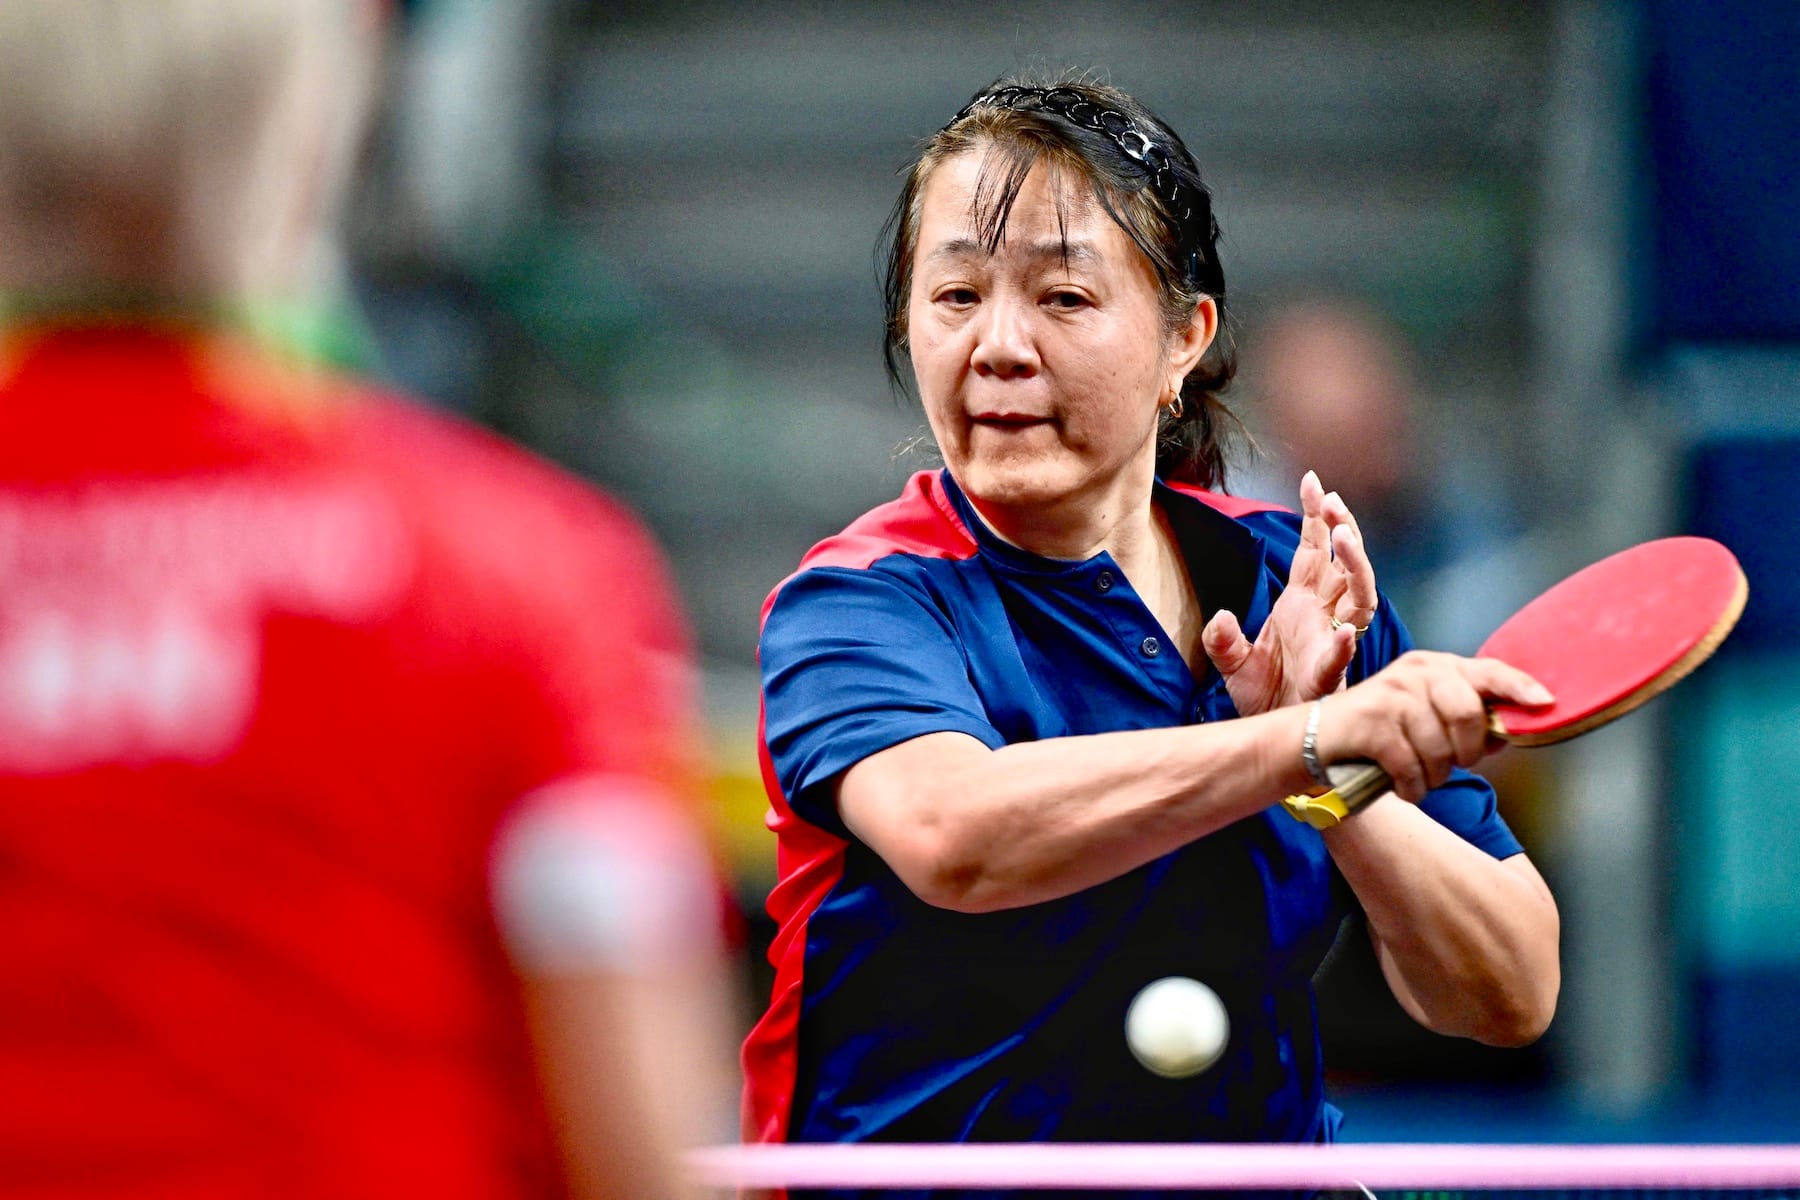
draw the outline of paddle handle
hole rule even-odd
[[[1330,789],[1311,795],[1291,795],[1281,802],[1291,815],[1320,830],[1334,827],[1364,804],[1392,788],[1392,778],[1376,763],[1363,760],[1348,760],[1327,765],[1324,772],[1331,781]],[[1506,730],[1500,718],[1490,710],[1488,714],[1489,733],[1492,738],[1504,738]]]
[[[1281,801],[1287,811],[1297,819],[1322,830],[1334,827],[1365,803],[1391,789],[1393,781],[1380,766],[1372,762],[1355,760],[1329,764],[1324,770],[1331,781],[1331,788],[1315,795],[1292,795]]]

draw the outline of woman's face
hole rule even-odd
[[[1027,178],[1009,215],[1005,239],[990,255],[974,229],[973,200],[983,154],[979,147],[938,164],[923,189],[907,324],[911,358],[928,422],[951,472],[967,494],[991,515],[1119,518],[1126,505],[1147,502],[1153,474],[1159,406],[1202,354],[1217,323],[1209,300],[1191,326],[1174,338],[1165,332],[1152,265],[1078,178],[1058,183],[1040,163]],[[1062,188],[1060,221],[1054,187]]]

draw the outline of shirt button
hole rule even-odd
[[[1114,585],[1114,575],[1109,571],[1102,571],[1096,577],[1094,583],[1096,590],[1102,593],[1109,592]]]
[[[1142,653],[1147,657],[1156,657],[1160,652],[1161,648],[1159,640],[1153,636],[1144,638],[1140,646]]]

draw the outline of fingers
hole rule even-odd
[[[1345,624],[1330,632],[1330,642],[1315,662],[1310,681],[1310,695],[1323,696],[1331,693],[1339,687],[1355,653],[1356,640],[1353,628]]]
[[[1329,616],[1335,614],[1338,600],[1345,595],[1348,585],[1347,574],[1334,563],[1329,563],[1319,572],[1320,578],[1315,582],[1314,591],[1325,614]]]
[[[1314,592],[1327,616],[1359,628],[1366,627],[1376,610],[1378,602],[1375,571],[1365,549],[1358,523],[1339,493],[1325,492],[1315,471],[1307,471],[1300,482],[1300,495],[1302,515],[1301,536],[1290,570],[1290,586],[1300,586]]]
[[[1323,504],[1329,523],[1335,526],[1348,525],[1360,540],[1360,526],[1350,509],[1339,493],[1333,491],[1326,494]]]
[[[1327,763],[1351,760],[1368,760],[1377,763],[1390,779],[1393,791],[1402,798],[1415,802],[1424,795],[1429,768],[1422,763],[1407,728],[1416,715],[1408,709],[1409,694],[1377,677],[1328,700],[1321,708],[1315,745],[1319,758]]]
[[[1331,527],[1326,517],[1326,497],[1316,473],[1309,469],[1302,477],[1299,492],[1302,516],[1299,545],[1296,549],[1290,569],[1290,585],[1313,587],[1331,561]]]
[[[1475,765],[1489,750],[1486,708],[1476,688],[1438,677],[1433,677],[1430,685],[1430,700],[1450,747],[1450,756],[1456,765],[1467,767]]]
[[[1413,804],[1422,801],[1430,790],[1446,781],[1454,761],[1455,745],[1446,730],[1444,721],[1434,706],[1428,702],[1397,706],[1392,718],[1395,732],[1389,734],[1376,758],[1390,777],[1395,794]]]
[[[1344,586],[1340,594],[1348,598],[1348,604],[1339,603],[1334,606],[1333,615],[1339,620],[1361,627],[1366,626],[1376,611],[1378,598],[1374,568],[1367,554],[1358,523],[1339,493],[1331,492],[1322,501],[1322,516],[1329,527],[1334,562],[1343,575]]]
[[[1299,496],[1304,517],[1322,517],[1325,493],[1316,471],[1309,469],[1303,474],[1299,487]],[[1319,544],[1322,544],[1324,531],[1320,529],[1318,536]]]
[[[1317,747],[1321,758],[1328,762],[1354,758],[1372,759],[1387,772],[1399,797],[1416,802],[1445,782],[1454,766],[1472,766],[1495,746],[1487,737],[1487,701],[1497,700],[1537,706],[1550,701],[1550,694],[1525,673],[1494,659],[1467,659],[1452,655],[1415,651],[1406,655],[1369,680],[1346,691],[1322,711]]]
[[[1541,707],[1554,702],[1553,694],[1538,681],[1526,673],[1499,660],[1490,658],[1456,659],[1465,677],[1486,699],[1530,707]]]
[[[1229,678],[1241,668],[1250,656],[1252,647],[1244,635],[1234,613],[1220,609],[1202,630],[1202,646],[1219,675]]]
[[[1377,609],[1378,597],[1374,568],[1368,557],[1360,534],[1353,524],[1339,524],[1332,531],[1334,559],[1343,573],[1344,585],[1342,596],[1345,601],[1336,604],[1334,613],[1340,621],[1360,627],[1367,625]]]

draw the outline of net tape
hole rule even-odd
[[[1647,1145],[1340,1144],[1327,1146],[1243,1144],[1082,1144],[1070,1143],[918,1145],[865,1143],[716,1146],[691,1151],[687,1163],[698,1182],[719,1187],[1145,1189],[1331,1189],[1361,1186],[1416,1191],[1423,1189],[1800,1189],[1800,1145]]]

